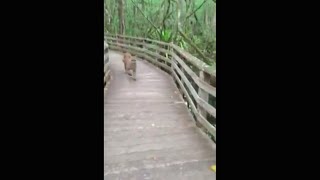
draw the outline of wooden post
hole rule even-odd
[[[155,64],[154,65],[158,67],[158,68],[162,70],[161,66],[159,65],[158,66],[158,62],[160,64],[161,62],[159,61],[161,60],[156,57],[152,57],[155,59]],[[156,48],[155,53],[156,55],[160,55],[158,49],[159,48]],[[153,43],[153,45],[155,45],[160,48],[161,48],[161,45],[157,44],[158,43]]]
[[[144,47],[145,39],[144,38],[138,42],[142,43],[140,44],[141,48],[140,46],[141,50],[141,53],[140,51],[139,58],[142,58],[140,59],[145,60],[144,53]]]
[[[174,70],[173,65],[175,63],[174,56],[173,57],[174,52],[173,45],[172,47],[173,42],[170,42],[170,47],[169,45],[171,56],[171,68],[172,74]]]
[[[123,37],[124,41],[123,40],[123,44],[126,44],[130,47],[128,48],[123,48],[126,52],[130,52],[132,54],[132,58],[130,66],[129,70],[130,68],[132,70],[132,74],[130,74],[130,70],[128,74],[131,75],[134,80],[136,80],[136,58],[137,56],[135,50],[130,49],[131,46],[132,48],[135,44],[135,39],[130,37]]]
[[[126,45],[131,46],[131,42],[129,38],[125,37],[123,37],[123,43],[122,44]]]
[[[138,40],[131,38],[132,42],[131,40],[131,45],[135,47],[138,47],[136,45],[136,41]]]
[[[105,43],[104,48],[104,88],[106,88],[106,86],[108,83],[110,79],[109,63],[109,51],[108,53],[109,48],[106,42],[103,43]]]
[[[143,39],[142,42],[142,47],[140,47],[144,50],[145,49],[144,45],[145,47],[145,39]]]
[[[172,72],[172,51],[173,53],[171,44],[172,42],[169,44],[167,45],[167,49],[169,53],[168,54],[168,60],[170,55],[170,60],[171,60],[170,64],[171,70],[170,71],[171,77],[173,75]],[[168,66],[170,65],[168,64],[167,64]]]
[[[204,100],[204,101],[209,102],[209,94],[203,90],[199,87],[198,92],[199,97]],[[210,82],[210,75],[204,72],[205,71],[200,71],[199,74],[200,79],[209,84]],[[197,105],[198,113],[206,119],[207,119],[207,113],[201,106]],[[197,126],[202,128],[203,126],[198,122],[197,121]]]
[[[176,60],[175,60],[173,55],[175,54],[173,46],[173,42],[170,42],[170,46],[168,47],[170,47],[171,59],[171,71],[174,82],[175,82],[178,89],[181,94],[182,98],[183,96],[183,92],[179,84],[176,80],[176,78],[174,78],[174,73],[178,74],[174,71],[174,64],[176,64]]]
[[[115,35],[116,41],[116,46],[118,46],[119,40],[119,38],[117,34]]]
[[[136,58],[132,59],[131,63],[133,64],[131,64],[132,68],[132,77],[135,81],[136,79],[136,70],[137,66],[136,63],[136,59],[134,59]]]

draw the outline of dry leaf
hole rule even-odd
[[[215,172],[216,172],[216,165],[214,165],[210,167],[211,170]]]

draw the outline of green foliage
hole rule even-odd
[[[160,40],[166,42],[170,42],[170,41],[172,34],[171,30],[166,29],[161,31]]]
[[[215,18],[216,0],[196,0],[192,1],[178,0],[125,0],[125,32],[127,35],[134,36],[145,37],[166,42],[171,42],[171,41],[200,59],[202,59],[192,46],[179,35],[176,28],[178,23],[177,14],[178,10],[182,11],[180,20],[182,30],[186,35],[201,52],[204,55],[213,61],[215,61],[216,44],[215,29]],[[117,33],[119,28],[118,5],[118,0],[109,0],[104,2],[108,13],[105,13],[105,31],[109,30],[109,33]],[[110,22],[106,21],[107,18],[110,18]],[[178,2],[183,3],[180,7]]]

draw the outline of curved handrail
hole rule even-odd
[[[209,101],[216,98],[216,71],[214,66],[210,66],[172,43],[162,42],[146,38],[125,36],[123,35],[115,35],[107,34],[106,37],[111,50],[127,51],[138,57],[147,60],[168,73],[171,74],[192,113],[195,117],[197,124],[215,139],[216,135],[216,126],[215,122],[216,114],[216,109],[214,104]],[[214,123],[209,121],[214,120]]]
[[[188,61],[195,66],[200,69],[213,76],[216,76],[216,71],[215,66],[211,66],[205,63],[184,50],[178,46],[172,43],[168,43],[150,39],[148,38],[135,37],[122,35],[117,35],[107,34],[106,37],[110,40],[112,40],[120,38],[125,42],[126,39],[139,41],[146,42],[150,42],[153,44],[166,46],[170,46],[183,55],[188,57],[187,60]]]

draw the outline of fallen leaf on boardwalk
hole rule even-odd
[[[210,167],[212,171],[216,172],[216,165],[214,165]]]

